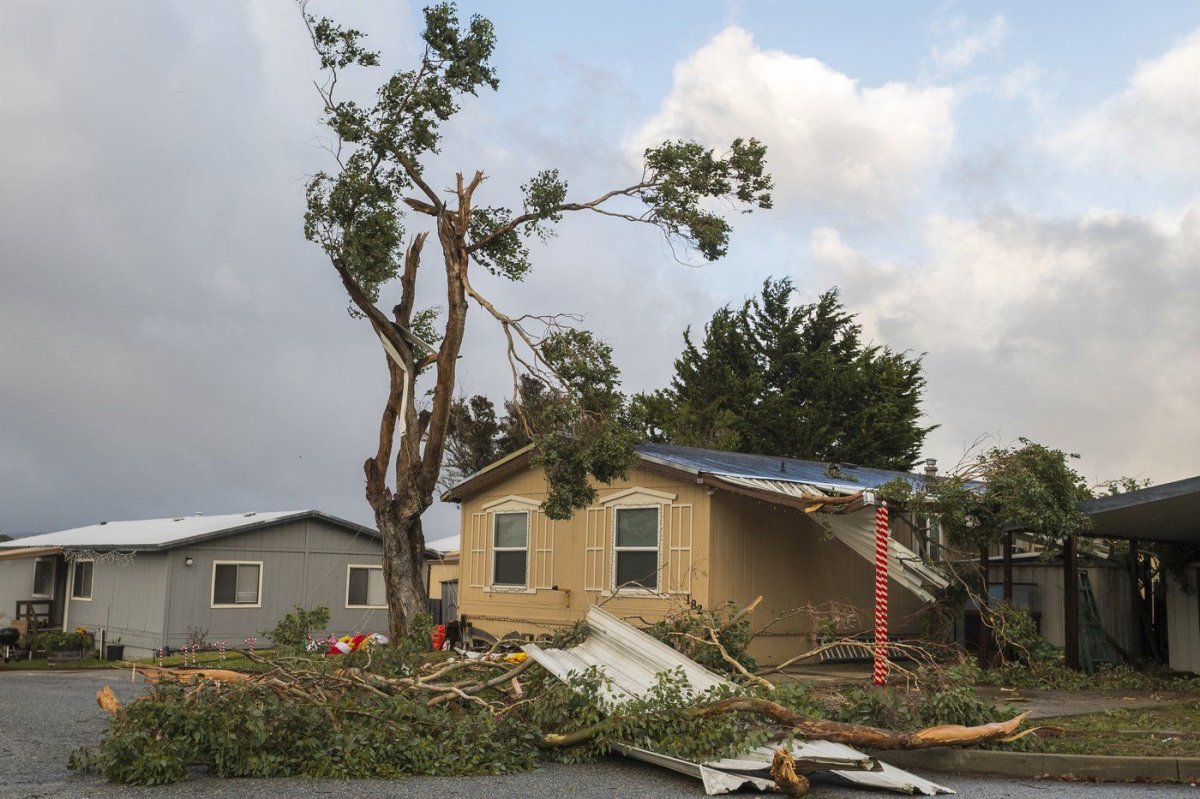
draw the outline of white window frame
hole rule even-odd
[[[68,598],[72,601],[92,601],[94,591],[95,569],[95,561],[91,559],[83,559],[74,561],[72,565],[70,585],[71,585],[71,596]],[[74,592],[78,584],[76,571],[80,563],[87,563],[92,565],[92,578],[88,596],[75,596]]]
[[[381,579],[383,569],[382,565],[368,564],[347,564],[345,609],[387,609],[386,598],[386,583],[385,586],[385,603],[381,605],[355,605],[350,603],[350,575],[352,570],[359,569],[378,570],[381,574]]]
[[[213,560],[209,593],[210,603],[210,608],[217,609],[253,609],[262,607],[262,594],[264,571],[264,561],[251,561]],[[215,603],[215,580],[216,570],[219,565],[257,565],[259,569],[259,576],[257,592],[257,602],[252,604],[247,603],[219,604]]]
[[[651,504],[621,504],[612,506],[611,546],[610,582],[612,593],[623,596],[640,596],[661,597],[667,594],[661,590],[663,579],[662,542],[663,530],[663,503]],[[638,547],[618,546],[617,527],[619,513],[623,510],[636,510],[639,509],[652,509],[657,511],[657,530],[656,543],[653,549],[656,554],[656,588],[652,589],[640,586],[620,586],[617,582],[617,568],[618,554],[623,551],[634,552],[647,552],[652,550],[650,546]]]
[[[501,510],[497,509],[492,514],[492,520],[490,534],[490,548],[488,583],[490,589],[499,592],[530,592],[530,579],[531,559],[530,555],[532,514],[529,509],[509,509]],[[524,582],[520,584],[497,583],[495,579],[495,555],[497,551],[502,552],[511,552],[522,551],[526,552],[526,565]],[[525,519],[525,547],[496,547],[496,524],[498,515],[523,515]]]
[[[31,598],[49,598],[53,597],[56,581],[55,559],[52,557],[39,557],[35,559],[33,582],[30,594]],[[41,562],[46,562],[50,564],[50,584],[48,593],[36,593],[36,586],[37,564]]]

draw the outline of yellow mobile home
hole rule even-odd
[[[654,623],[681,600],[713,608],[729,600],[743,606],[761,595],[764,599],[754,614],[757,627],[798,608],[756,640],[751,652],[764,663],[775,663],[813,647],[820,632],[819,621],[834,604],[840,610],[841,634],[871,631],[873,619],[875,499],[871,490],[898,477],[919,482],[920,475],[656,444],[638,446],[639,463],[624,480],[597,486],[597,501],[566,520],[551,520],[541,509],[548,487],[528,448],[500,460],[449,489],[442,499],[461,504],[462,523],[458,612],[468,623],[493,635],[550,633],[583,617],[589,605],[602,604],[610,613],[644,623]],[[891,541],[889,626],[898,633],[919,631],[919,614],[945,581],[912,551],[911,530],[894,523]]]

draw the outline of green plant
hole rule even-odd
[[[272,642],[276,648],[284,648],[298,651],[305,649],[313,632],[324,630],[330,619],[330,612],[327,607],[321,606],[310,610],[297,606],[280,620],[272,630],[263,632]]]
[[[750,672],[757,670],[757,663],[748,652],[748,646],[753,636],[748,615],[739,613],[735,602],[726,602],[714,610],[682,604],[668,612],[662,620],[649,626],[646,632],[704,666],[719,673],[738,674],[737,670],[722,654],[721,649]],[[714,636],[720,647],[714,643]]]
[[[85,650],[91,646],[91,639],[86,633],[72,632],[68,633],[60,630],[51,630],[38,633],[36,640],[36,644],[39,649],[51,652]]]

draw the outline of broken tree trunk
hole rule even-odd
[[[797,772],[794,758],[786,748],[780,748],[775,753],[769,773],[781,792],[787,796],[798,797],[806,796],[811,788],[808,778]]]
[[[974,726],[940,725],[913,732],[900,732],[862,725],[808,718],[775,702],[757,697],[734,697],[698,707],[694,711],[702,717],[726,713],[748,713],[764,717],[785,727],[792,733],[805,738],[885,750],[910,750],[946,746],[972,746],[999,740],[1011,740],[1028,715],[1023,713],[1007,721]],[[539,742],[540,747],[561,748],[582,744],[609,728],[612,722],[611,718],[566,734],[546,734]]]
[[[848,745],[888,750],[905,750],[929,748],[939,746],[971,746],[1008,738],[1014,735],[1029,713],[1023,713],[1007,721],[969,727],[961,725],[941,725],[913,732],[899,732],[861,725],[807,718],[775,702],[755,697],[734,697],[699,708],[700,714],[711,715],[726,712],[745,712],[767,717],[806,738],[825,740]]]

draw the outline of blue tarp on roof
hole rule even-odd
[[[739,453],[663,444],[646,443],[637,445],[635,449],[640,455],[678,468],[720,476],[731,476],[838,487],[850,491],[873,489],[898,478],[906,480],[915,486],[922,486],[926,479],[923,475],[906,472],[869,468],[845,464],[833,464],[773,456]]]

